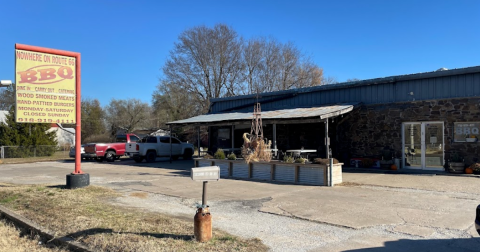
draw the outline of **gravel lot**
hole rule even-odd
[[[473,226],[475,208],[480,202],[480,177],[472,177],[363,173],[344,173],[345,185],[332,188],[324,187],[288,185],[226,179],[209,185],[209,203],[213,217],[213,227],[246,238],[258,237],[274,251],[480,251],[480,239]],[[102,163],[90,162],[82,163],[83,169],[90,174],[91,184],[111,187],[125,194],[113,203],[143,209],[147,211],[156,211],[193,221],[196,205],[201,199],[201,184],[190,181],[187,172],[192,163],[179,161],[173,163],[163,162],[136,164],[132,161],[121,161],[113,163]],[[44,163],[0,165],[0,181],[9,183],[50,184],[65,184],[65,175],[73,170],[73,162],[42,162]],[[139,191],[146,192],[150,196],[144,199],[129,195]]]
[[[480,251],[480,238],[473,238],[475,232],[473,226],[466,230],[447,230],[439,228],[434,228],[434,233],[427,238],[396,231],[396,227],[402,227],[402,225],[385,225],[368,228],[356,229],[342,227],[284,216],[267,213],[260,211],[263,203],[272,199],[266,199],[243,201],[214,201],[209,203],[213,218],[213,224],[214,228],[225,230],[235,235],[247,238],[259,238],[274,251],[376,251],[371,249],[377,247],[378,251],[408,251],[438,251]],[[197,202],[191,199],[185,199],[158,194],[150,193],[148,198],[144,199],[128,196],[132,191],[123,189],[125,196],[117,199],[116,204],[156,211],[182,217],[188,219],[193,219]],[[396,189],[402,191],[407,190],[411,192],[436,194],[438,192],[429,192],[410,189]],[[410,232],[415,226],[409,225]],[[385,248],[385,243],[390,244]]]

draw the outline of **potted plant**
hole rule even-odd
[[[474,174],[475,174],[479,175],[480,173],[480,163],[476,162],[478,163],[473,163],[470,167],[469,165],[469,169],[471,169],[473,173]]]
[[[459,153],[455,152],[453,154],[452,152],[449,162],[449,172],[454,173],[464,173],[465,166],[464,159]]]

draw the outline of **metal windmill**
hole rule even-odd
[[[250,136],[250,140],[261,139],[263,140],[263,130],[261,112],[261,106],[259,102],[258,101],[258,89],[257,92],[257,102],[254,106],[254,109],[252,122]]]

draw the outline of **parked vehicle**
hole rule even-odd
[[[478,233],[480,236],[480,205],[478,205],[476,211],[476,213],[475,226]]]
[[[69,157],[74,158],[75,158],[76,154],[75,150],[75,146],[73,146],[75,145],[71,146],[69,153]],[[81,158],[83,159],[87,158],[83,155],[85,154],[84,147],[86,145],[82,144],[81,147]]]
[[[97,159],[97,161],[101,162],[105,160],[109,162],[113,162],[116,159],[120,158],[121,156],[125,155],[125,151],[126,143],[134,143],[139,142],[140,138],[134,134],[124,134],[116,136],[115,143],[105,143],[89,144],[85,145],[85,157],[89,158],[93,158]]]
[[[172,158],[175,160],[182,156],[184,160],[185,159],[191,159],[193,155],[194,151],[194,146],[191,144],[182,142],[175,137],[171,137],[172,145],[170,147],[170,136],[148,136],[141,141],[135,144],[127,144],[126,151],[127,155],[133,158],[136,163],[143,162],[144,158],[148,162],[154,162],[157,157],[169,157],[172,151]]]

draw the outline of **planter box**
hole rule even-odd
[[[256,162],[247,164],[242,160],[229,160],[207,159],[203,159],[195,159],[195,167],[210,166],[220,166],[220,176],[224,178],[228,177],[240,179],[247,179],[282,182],[297,184],[325,186],[329,185],[329,165],[311,164],[286,163],[280,162]],[[333,165],[332,176],[333,185],[342,183],[342,163]]]

